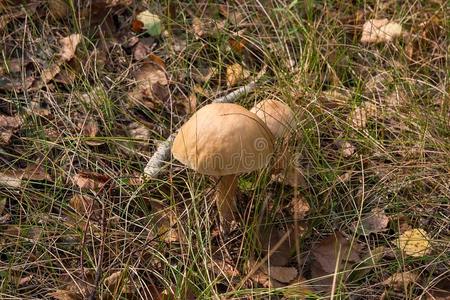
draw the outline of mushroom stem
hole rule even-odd
[[[237,175],[234,174],[220,177],[217,182],[217,186],[216,190],[215,199],[221,221],[224,221],[229,223],[235,219],[234,212],[235,214],[237,210],[236,203],[237,179]]]

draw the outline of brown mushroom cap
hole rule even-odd
[[[253,113],[236,104],[224,103],[214,103],[205,106],[196,112],[180,129],[173,143],[172,152],[175,158],[190,168],[200,173],[215,176],[222,176],[250,172],[262,168],[267,165],[273,153],[274,138],[264,122]]]
[[[290,107],[286,104],[277,100],[269,99],[267,100],[263,100],[257,103],[250,111],[254,113],[265,122],[268,127],[276,138],[284,137],[289,131],[292,127],[294,123],[294,114]]]

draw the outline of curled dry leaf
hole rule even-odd
[[[205,33],[204,28],[204,27],[203,23],[201,19],[197,17],[194,17],[192,21],[192,27],[195,34],[197,38],[201,38],[204,34]]]
[[[251,280],[254,282],[266,288],[277,288],[285,286],[286,285],[270,277],[266,274],[260,269],[259,269],[252,275]]]
[[[76,212],[83,216],[87,217],[91,214],[91,219],[95,221],[99,221],[101,218],[101,211],[99,203],[96,200],[89,196],[76,194],[70,199],[69,204]]]
[[[32,180],[37,181],[44,181],[42,180],[52,181],[52,179],[45,169],[42,165],[43,164],[39,164],[29,163],[26,168],[20,171],[22,179]]]
[[[304,219],[305,217],[308,213],[310,209],[308,202],[306,202],[304,198],[300,196],[297,196],[292,199],[289,206],[290,206],[290,210],[295,219]]]
[[[337,145],[339,152],[342,157],[347,158],[353,155],[356,151],[355,145],[354,147],[353,144],[347,141],[343,141],[339,140],[334,143]]]
[[[230,280],[232,278],[240,275],[240,273],[235,267],[228,263],[223,259],[214,258],[209,262],[207,264],[208,269],[212,271],[216,276],[224,276],[228,279]]]
[[[336,231],[334,235],[331,235],[314,246],[312,250],[314,260],[311,266],[311,274],[315,281],[318,285],[317,289],[326,290],[330,290],[331,288],[332,278],[336,268],[340,271],[348,269],[350,265],[360,260],[358,247],[346,239],[340,232]]]
[[[104,283],[108,288],[109,291],[113,297],[115,299],[124,297],[124,294],[130,295],[134,292],[134,288],[127,276],[128,276],[126,271],[125,270],[121,270],[113,273],[107,277],[105,278]]]
[[[402,36],[402,26],[395,22],[390,21],[387,19],[373,19],[364,23],[362,31],[361,42],[364,43],[371,43],[390,42],[394,40],[394,38]]]
[[[75,292],[64,290],[54,290],[56,291],[47,294],[47,296],[49,296],[55,299],[60,300],[82,300],[83,298],[82,296]]]
[[[284,241],[276,251],[271,250],[280,240],[284,236],[285,232],[275,226],[261,226],[259,237],[261,245],[262,254],[264,255],[271,254],[269,258],[270,264],[273,266],[284,266],[288,263],[290,255],[291,244],[289,238]]]
[[[360,228],[356,229],[365,235],[369,235],[371,233],[375,233],[385,231],[389,222],[389,218],[386,215],[383,209],[378,208],[374,208],[371,212],[362,218],[361,221]]]
[[[77,46],[81,40],[81,35],[79,34],[72,34],[59,40],[61,47],[59,54],[61,61],[64,62],[71,60],[75,55],[75,53]]]
[[[70,12],[70,8],[68,4],[63,0],[48,0],[47,3],[50,13],[56,18],[60,19],[68,16]]]
[[[129,99],[134,103],[145,106],[149,108],[155,108],[155,102],[166,102],[169,97],[169,81],[166,72],[159,64],[152,62],[145,62],[138,71],[135,72],[134,76],[137,82],[136,86],[128,95]]]
[[[322,91],[318,98],[319,103],[325,108],[328,109],[334,109],[340,107],[344,107],[348,102],[351,96],[351,94],[346,90],[336,89],[334,89],[330,90]]]
[[[298,273],[297,269],[293,267],[271,266],[263,265],[261,268],[262,271],[273,279],[274,279],[279,282],[284,283],[288,283],[290,282],[297,277]]]
[[[362,104],[353,111],[350,114],[348,119],[350,124],[357,129],[361,130],[365,128],[366,128],[368,120],[373,117],[377,115],[377,109],[375,104],[371,102],[365,102]]]
[[[430,253],[431,249],[430,240],[426,231],[420,228],[415,229],[407,230],[400,235],[397,241],[397,246],[407,255],[415,257],[421,257],[426,255]]]
[[[389,286],[394,288],[395,289],[402,289],[411,284],[415,282],[416,282],[419,277],[417,273],[407,271],[405,272],[401,272],[392,274],[392,275],[381,283],[384,285]]]
[[[138,142],[142,144],[148,144],[148,142],[150,138],[150,130],[145,126],[137,122],[133,122],[128,125],[127,128],[128,131],[130,136]]]
[[[236,63],[231,65],[227,66],[226,71],[226,78],[227,86],[229,87],[234,86],[242,81],[246,79],[250,76],[250,71],[243,67],[241,64]]]
[[[92,190],[97,191],[103,188],[110,178],[108,176],[104,175],[94,172],[79,172],[73,177],[73,181],[79,188],[87,190]]]
[[[18,115],[14,116],[8,116],[0,114],[0,144],[7,144],[9,143],[11,138],[14,133],[22,124],[22,120]]]

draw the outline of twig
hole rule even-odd
[[[148,162],[144,170],[144,175],[153,178],[157,178],[160,171],[170,157],[170,148],[173,141],[175,137],[176,133],[172,133],[165,141],[160,143],[157,149]],[[249,93],[255,89],[257,83],[260,79],[266,72],[266,67],[265,65],[258,74],[255,79],[248,84],[224,96],[217,98],[212,101],[214,103],[230,103],[235,101],[239,97],[245,94]]]

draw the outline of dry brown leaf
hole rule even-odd
[[[21,174],[14,171],[9,171],[7,172],[0,172],[0,186],[4,186],[12,188],[20,188],[21,186],[22,180],[22,176]]]
[[[362,31],[361,42],[364,43],[371,43],[390,42],[394,40],[394,38],[402,36],[402,26],[395,22],[390,21],[387,19],[373,19],[364,23]]]
[[[263,265],[261,268],[262,271],[273,279],[274,279],[279,282],[284,283],[288,283],[290,282],[297,277],[298,273],[297,269],[293,267],[271,266]]]
[[[216,258],[212,258],[212,259],[207,265],[208,269],[212,271],[216,276],[225,276],[225,278],[230,279],[232,278],[240,275],[240,273],[235,267],[228,263],[223,259]]]
[[[426,231],[420,228],[415,229],[407,230],[400,235],[396,243],[399,248],[407,255],[415,257],[421,257],[426,255],[430,253],[431,251],[430,239]]]
[[[369,235],[371,233],[376,233],[381,232],[386,230],[389,222],[389,218],[386,215],[383,209],[378,208],[374,208],[372,211],[361,219],[361,225],[360,223],[361,228],[357,228],[358,231],[365,235]],[[356,222],[354,225],[356,226]]]
[[[300,219],[304,219],[305,217],[308,213],[310,209],[310,207],[308,203],[303,197],[299,196],[293,198],[290,202],[290,210],[295,219],[299,220]]]
[[[132,51],[133,51],[133,56],[135,60],[139,61],[144,59],[147,58],[151,51],[150,47],[144,43],[143,43],[139,41],[134,47]]]
[[[312,252],[314,257],[316,261],[320,265],[323,270],[329,274],[334,273],[337,262],[339,265],[339,270],[343,270],[344,266],[360,261],[359,251],[356,246],[346,239],[341,233],[336,231],[334,235],[329,236],[313,247]],[[346,262],[345,260],[348,258]]]
[[[114,298],[115,299],[119,297],[119,295],[123,298],[125,294],[129,295],[133,293],[134,291],[133,285],[132,285],[127,277],[128,276],[126,271],[125,270],[121,270],[113,273],[107,277],[105,278],[104,283],[108,288],[111,294]]]
[[[25,169],[21,170],[20,169],[21,174],[21,178],[24,179],[38,181],[44,181],[42,180],[52,181],[52,179],[43,166],[40,164],[29,163]]]
[[[281,245],[276,251],[272,251],[272,249],[284,235],[286,233],[275,226],[261,226],[259,234],[259,240],[261,244],[261,250],[263,255],[270,253],[269,261],[272,266],[284,266],[288,263],[290,255],[291,245],[289,238],[284,241]]]
[[[21,116],[15,115],[17,116],[12,116],[0,115],[0,127],[5,128],[10,128],[14,129],[18,128],[22,125],[22,121],[20,117]]]
[[[192,26],[194,33],[195,34],[197,38],[201,38],[204,34],[205,33],[204,28],[204,27],[203,23],[201,19],[197,17],[194,17],[192,22]]]
[[[55,299],[60,300],[83,300],[83,297],[77,293],[71,291],[63,290],[56,290],[56,291],[49,293],[46,295]]]
[[[334,89],[330,90],[322,91],[318,98],[320,104],[324,107],[328,109],[333,109],[347,105],[348,102],[351,96],[351,95],[348,91],[339,89]]]
[[[400,272],[392,274],[392,275],[381,283],[384,285],[389,286],[394,288],[395,289],[402,289],[406,286],[416,282],[419,277],[417,273],[407,271],[405,272]]]
[[[353,144],[347,141],[337,140],[335,143],[338,149],[341,156],[345,158],[347,158],[353,155],[356,151],[355,145],[354,147]]]
[[[99,204],[96,200],[89,196],[85,195],[76,194],[70,199],[69,204],[77,213],[83,216],[87,217],[91,214],[90,218],[95,221],[99,221],[101,218],[101,209]]]
[[[70,8],[68,4],[63,0],[48,0],[47,3],[50,12],[54,17],[59,19],[64,18],[68,16],[70,12]]]
[[[139,143],[143,144],[144,145],[148,144],[148,142],[150,138],[150,130],[145,126],[137,122],[133,122],[128,125],[127,128],[129,135]]]
[[[134,76],[137,82],[136,86],[128,95],[129,99],[136,104],[143,105],[150,108],[154,108],[154,102],[166,102],[169,97],[169,81],[166,73],[160,65],[152,62],[148,62],[143,64],[139,70],[135,72]]]
[[[286,285],[270,277],[262,271],[259,269],[251,276],[251,280],[262,286],[266,288],[277,288],[285,286]]]
[[[350,124],[357,129],[361,130],[365,128],[366,128],[368,120],[373,117],[377,115],[377,109],[375,104],[371,102],[365,102],[362,104],[353,111],[350,114],[348,119]]]
[[[92,190],[97,191],[103,188],[110,178],[108,176],[104,175],[94,172],[79,172],[73,177],[73,181],[79,188],[88,190]]]
[[[75,55],[75,53],[77,46],[81,40],[81,35],[79,34],[72,34],[59,40],[59,42],[61,46],[60,53],[59,53],[61,61],[63,62],[71,60]]]
[[[234,86],[239,83],[246,79],[250,76],[250,71],[245,68],[240,64],[236,63],[231,65],[227,66],[226,71],[226,78],[227,86],[230,87]]]

